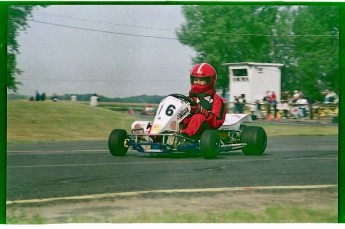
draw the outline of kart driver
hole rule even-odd
[[[201,63],[193,67],[190,74],[191,89],[189,92],[189,97],[196,101],[197,105],[191,107],[191,113],[188,117],[183,120],[182,125],[182,129],[181,134],[185,136],[194,139],[199,139],[203,131],[207,129],[218,129],[224,122],[226,113],[226,109],[223,102],[222,98],[215,92],[215,84],[217,77],[216,71],[210,64],[206,63]]]

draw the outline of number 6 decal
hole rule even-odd
[[[172,116],[174,112],[174,110],[177,108],[173,105],[169,105],[166,110],[166,115],[168,116]]]

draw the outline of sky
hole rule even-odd
[[[105,6],[97,5],[56,5],[45,7],[36,7],[29,22],[29,27],[18,36],[18,42],[20,46],[20,53],[17,57],[18,66],[23,72],[17,79],[24,85],[19,85],[18,93],[22,95],[34,95],[36,90],[49,96],[55,93],[59,95],[68,94],[83,94],[94,93],[111,98],[144,95],[167,95],[173,93],[179,93],[186,94],[190,88],[189,81],[189,72],[192,67],[192,57],[196,56],[193,49],[179,42],[176,35],[176,31],[185,21],[181,11],[181,6],[175,5],[109,5]]]

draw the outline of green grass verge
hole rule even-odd
[[[51,101],[39,102],[34,102],[18,100],[8,101],[7,116],[7,137],[8,143],[50,141],[64,141],[87,140],[102,140],[107,139],[112,129],[116,128],[125,129],[130,132],[130,125],[135,119],[135,117],[100,107],[93,107],[76,102],[59,101],[55,103]]]
[[[273,122],[272,123],[258,124],[254,121],[253,123],[248,124],[248,126],[251,125],[258,125],[264,128],[268,136],[293,136],[291,135],[298,136],[319,136],[334,135],[338,135],[338,127],[334,125],[293,125],[286,123],[287,124],[281,123],[277,124]]]
[[[297,206],[275,204],[277,205],[270,205],[261,210],[242,210],[240,209],[224,211],[212,211],[180,212],[165,210],[158,212],[149,212],[143,211],[127,217],[116,217],[112,218],[108,217],[86,216],[69,216],[57,218],[52,220],[46,219],[38,215],[35,215],[31,217],[27,216],[23,211],[9,212],[7,219],[7,224],[39,224],[62,223],[337,223],[337,212],[336,208],[311,209]]]
[[[21,211],[14,211],[16,212],[12,212],[8,213],[11,215],[7,215],[6,219],[6,223],[9,224],[47,224],[48,222],[48,221],[37,214],[31,217],[27,215],[26,214],[25,212]]]
[[[337,223],[337,211],[330,212],[325,210],[319,210],[302,208],[290,206],[290,207],[279,205],[267,206],[264,211],[233,210],[227,211],[213,212],[203,211],[195,213],[182,213],[169,211],[165,211],[157,214],[142,213],[136,217],[113,220],[109,219],[111,223],[119,223],[123,222],[134,223],[148,223],[152,222],[157,223],[292,223],[290,222],[299,223],[322,223],[329,222]]]
[[[139,118],[132,115],[125,115],[123,113],[110,110],[108,106],[127,107],[140,107],[140,104],[107,104],[97,107],[92,107],[85,103],[66,101],[60,101],[55,103],[51,101],[39,102],[32,102],[25,100],[13,100],[8,102],[7,117],[7,139],[8,143],[30,142],[59,141],[97,140],[106,140],[112,129],[117,128],[124,129],[129,132],[131,123]],[[299,125],[291,126],[293,125],[275,124],[274,122],[261,125],[266,131],[268,136],[305,135],[334,135],[338,134],[338,126],[321,125],[317,126]],[[147,116],[146,120],[152,120],[154,116]],[[142,108],[147,104],[142,104]],[[254,121],[252,125],[257,125]]]
[[[147,103],[131,103],[113,102],[99,102],[98,107],[101,107],[109,109],[115,111],[126,111],[131,110],[135,111],[140,112],[149,104]],[[150,104],[156,109],[158,108],[158,104]],[[89,103],[81,102],[84,104],[90,105],[89,104]]]

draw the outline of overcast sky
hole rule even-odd
[[[189,89],[189,71],[192,67],[191,58],[196,54],[190,47],[182,45],[177,39],[175,32],[184,21],[180,6],[152,6],[124,5],[102,6],[98,5],[90,6],[50,6],[45,8],[37,7],[33,12],[33,17],[29,23],[30,27],[17,38],[21,49],[18,58],[18,67],[24,72],[17,78],[23,85],[19,86],[18,94],[29,95],[34,95],[35,91],[44,92],[49,96],[55,93],[60,94],[74,94],[95,93],[109,97],[124,97],[144,94],[149,95],[166,95],[172,93],[187,93]]]

